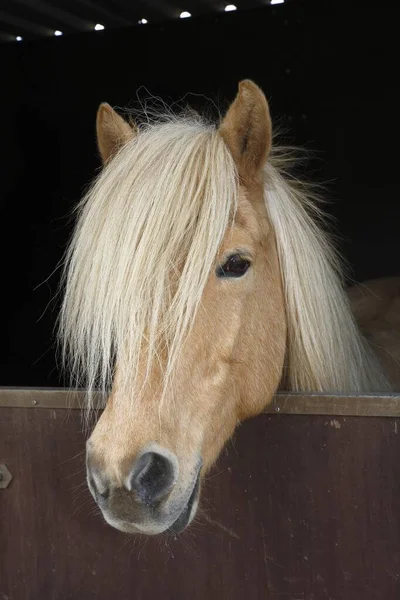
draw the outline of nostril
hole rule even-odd
[[[105,500],[109,497],[110,490],[107,487],[105,490],[101,492],[99,490],[99,496]]]
[[[87,479],[89,486],[89,488],[96,501],[98,501],[99,497],[105,500],[108,498],[110,491],[108,487],[102,484],[97,483],[95,478],[88,468],[88,475]]]
[[[151,505],[165,497],[171,489],[174,483],[174,465],[167,457],[155,452],[146,452],[138,458],[134,467],[131,477],[131,489],[136,492],[138,500],[146,504]]]

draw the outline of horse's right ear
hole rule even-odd
[[[137,133],[137,129],[128,124],[122,117],[118,115],[108,103],[102,103],[98,109],[96,122],[97,142],[101,157],[104,163],[108,162],[116,153],[124,145],[134,138]]]

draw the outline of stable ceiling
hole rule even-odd
[[[193,16],[217,14],[223,12],[230,0],[86,0],[1,0],[0,7],[0,42],[11,42],[36,39],[58,35],[68,35],[91,30],[105,28],[118,28],[136,25],[143,19],[149,23],[157,23],[179,18],[182,12],[187,11]],[[284,3],[282,0],[231,0],[238,10],[244,10],[272,4]]]

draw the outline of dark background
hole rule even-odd
[[[233,99],[240,78],[251,77],[263,88],[269,99],[274,120],[287,130],[285,140],[311,149],[315,156],[303,169],[303,178],[325,183],[331,203],[326,208],[336,219],[335,231],[340,249],[350,265],[350,276],[356,280],[400,274],[398,147],[399,139],[398,40],[396,6],[371,3],[371,7],[337,2],[295,0],[284,5],[170,22],[166,24],[83,34],[32,42],[0,45],[1,170],[0,225],[2,326],[1,330],[0,385],[54,386],[65,383],[56,366],[53,329],[58,307],[56,295],[59,273],[57,269],[71,229],[68,214],[100,166],[95,145],[94,126],[97,105],[104,100],[115,106],[131,106],[148,92],[172,103],[184,98],[196,108],[213,112],[213,101],[222,109]]]

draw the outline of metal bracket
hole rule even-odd
[[[13,477],[12,475],[5,464],[0,464],[0,489],[6,489],[10,483]]]

